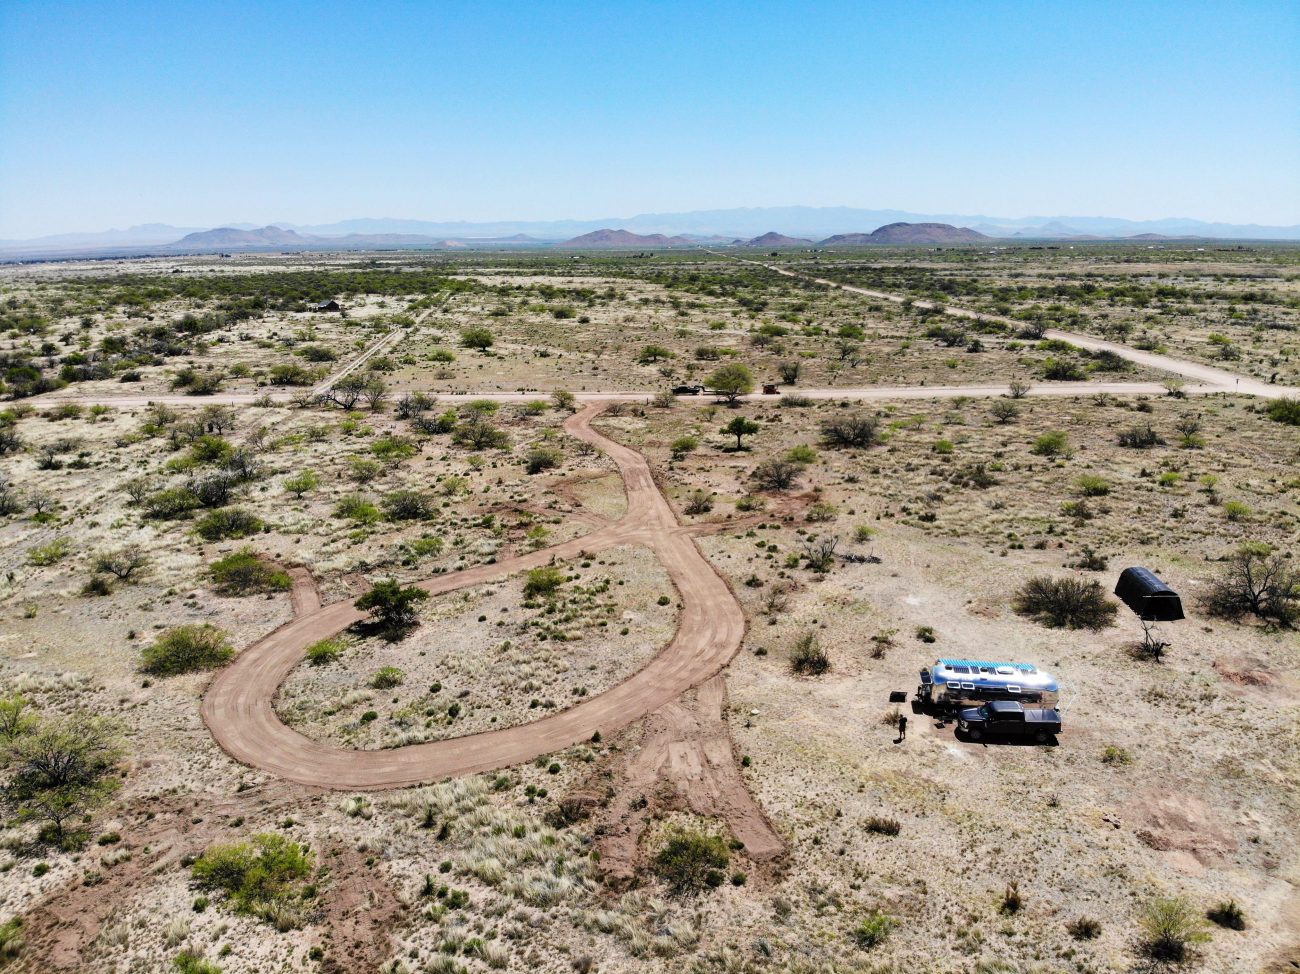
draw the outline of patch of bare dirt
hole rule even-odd
[[[603,874],[613,886],[629,884],[639,872],[642,836],[649,820],[669,810],[684,809],[723,820],[737,840],[744,844],[745,853],[756,862],[770,861],[785,852],[784,843],[750,793],[740,773],[729,732],[722,718],[726,692],[724,679],[721,674],[648,716],[640,745],[621,751],[617,766],[602,771],[618,803],[606,806],[595,829]]]
[[[1158,795],[1149,795],[1138,801],[1133,810],[1137,819],[1145,824],[1135,831],[1135,835],[1147,846],[1158,851],[1189,854],[1203,867],[1235,851],[1237,843],[1230,830],[1205,802],[1186,793],[1165,793]]]
[[[102,874],[102,879],[90,887],[78,881],[44,898],[24,918],[25,949],[15,971],[89,971],[90,952],[104,924],[121,904],[150,882],[150,878],[176,868],[186,856],[197,856],[216,840],[231,838],[231,820],[271,818],[302,809],[316,792],[275,782],[211,803],[198,796],[140,802],[120,816],[131,824],[121,830],[123,846],[132,850],[132,856]],[[353,847],[323,849],[321,860],[329,865],[330,881],[322,896],[323,919],[317,922],[326,950],[324,972],[363,974],[378,971],[391,952],[390,935],[399,927],[405,911],[390,883]]]

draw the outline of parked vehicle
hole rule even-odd
[[[1062,724],[1060,710],[1049,707],[1037,707],[1025,708],[1018,701],[998,700],[986,703],[979,707],[961,710],[958,721],[958,730],[974,741],[987,737],[1030,738],[1039,743],[1046,742],[1061,732]]]
[[[679,385],[672,388],[673,395],[699,395],[704,391],[704,387],[700,385]]]
[[[937,659],[932,666],[921,668],[917,699],[924,706],[948,709],[979,705],[989,700],[1011,700],[1030,706],[1055,706],[1059,701],[1059,685],[1054,677],[1030,663],[985,661],[958,659]]]
[[[767,383],[762,386],[762,391],[764,395],[773,395],[778,394],[778,385],[773,383]]]

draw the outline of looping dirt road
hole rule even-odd
[[[627,491],[627,512],[623,518],[586,536],[532,553],[419,583],[430,594],[441,594],[563,559],[623,544],[650,547],[665,568],[679,594],[681,610],[676,636],[636,674],[609,690],[568,709],[532,723],[464,737],[383,750],[353,750],[314,742],[283,724],[272,707],[275,694],[311,643],[338,633],[365,617],[347,600],[307,612],[246,649],[212,683],[202,702],[202,715],[218,744],[236,760],[298,783],[343,791],[401,787],[519,764],[590,739],[594,733],[611,734],[657,710],[721,671],[738,650],[745,631],[744,613],[731,591],[678,523],[642,455],[599,434],[590,425],[602,407],[594,404],[571,416],[565,423],[566,432],[603,449],[619,467]]]

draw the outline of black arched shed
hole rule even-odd
[[[1153,622],[1175,621],[1185,619],[1179,595],[1149,570],[1142,567],[1129,567],[1122,572],[1114,593],[1119,598],[1142,620]]]

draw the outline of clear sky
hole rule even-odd
[[[1180,216],[1235,222],[1300,224],[1300,4],[1296,0],[1132,2],[1097,0],[817,2],[560,2],[248,2],[0,0],[0,239],[159,221],[193,227],[241,221],[315,223],[379,216],[447,220],[587,218],[733,206],[839,205],[1016,217],[1026,215]]]

